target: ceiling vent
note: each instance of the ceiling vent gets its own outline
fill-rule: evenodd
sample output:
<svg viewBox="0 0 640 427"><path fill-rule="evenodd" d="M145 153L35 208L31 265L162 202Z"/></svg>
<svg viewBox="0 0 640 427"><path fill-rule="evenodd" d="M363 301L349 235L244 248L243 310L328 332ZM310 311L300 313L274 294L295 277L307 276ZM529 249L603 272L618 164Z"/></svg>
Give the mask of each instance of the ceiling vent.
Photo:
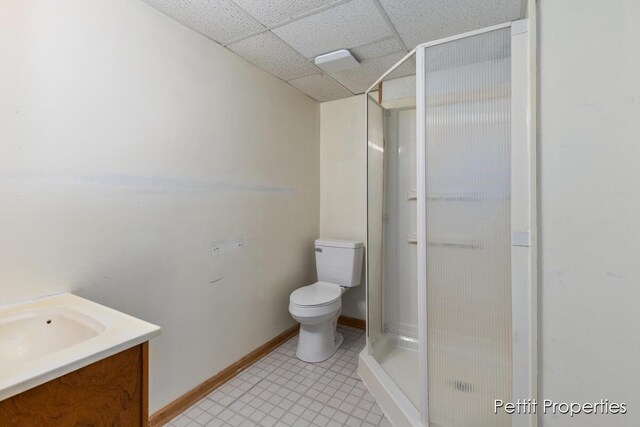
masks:
<svg viewBox="0 0 640 427"><path fill-rule="evenodd" d="M353 56L349 50L345 49L340 50L317 56L314 61L314 64L329 74L356 68L360 65L358 61Z"/></svg>

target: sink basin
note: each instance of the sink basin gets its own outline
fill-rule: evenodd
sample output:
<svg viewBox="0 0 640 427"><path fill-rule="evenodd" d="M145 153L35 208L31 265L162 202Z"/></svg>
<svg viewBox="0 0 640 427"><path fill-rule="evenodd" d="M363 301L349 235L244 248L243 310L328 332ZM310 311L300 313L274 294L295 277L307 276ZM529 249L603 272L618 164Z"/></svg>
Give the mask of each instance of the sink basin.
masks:
<svg viewBox="0 0 640 427"><path fill-rule="evenodd" d="M76 311L62 308L51 308L29 311L0 319L0 365L11 368L15 366L64 349L93 338L105 330L105 326L91 318Z"/></svg>
<svg viewBox="0 0 640 427"><path fill-rule="evenodd" d="M71 294L61 294L21 304L0 307L0 401L147 341L160 334L160 327Z"/></svg>

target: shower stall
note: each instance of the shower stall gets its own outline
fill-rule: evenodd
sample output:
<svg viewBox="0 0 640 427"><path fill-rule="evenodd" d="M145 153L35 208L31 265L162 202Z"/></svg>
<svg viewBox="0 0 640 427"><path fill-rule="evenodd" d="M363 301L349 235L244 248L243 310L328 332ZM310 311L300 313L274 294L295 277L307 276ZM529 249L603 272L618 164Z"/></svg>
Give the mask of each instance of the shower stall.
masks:
<svg viewBox="0 0 640 427"><path fill-rule="evenodd" d="M531 426L531 414L509 415L495 406L497 401L507 402L536 397L535 370L535 218L535 142L533 131L532 42L527 19L499 25L420 45L387 72L366 93L367 125L368 238L367 247L367 345L360 357L359 372L394 426L490 427Z"/></svg>

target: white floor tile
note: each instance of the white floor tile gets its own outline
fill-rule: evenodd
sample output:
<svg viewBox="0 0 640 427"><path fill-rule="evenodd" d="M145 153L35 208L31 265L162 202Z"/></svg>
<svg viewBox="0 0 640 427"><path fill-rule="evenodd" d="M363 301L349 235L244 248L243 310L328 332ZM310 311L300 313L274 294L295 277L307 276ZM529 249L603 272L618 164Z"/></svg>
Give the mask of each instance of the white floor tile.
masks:
<svg viewBox="0 0 640 427"><path fill-rule="evenodd" d="M296 358L297 336L291 339L171 421L169 425L174 426L304 427L308 426L327 427L350 426L358 427L381 426L391 426L357 374L357 358L365 343L364 332L346 327L338 327L344 338L343 346L329 360L315 364L305 363Z"/></svg>

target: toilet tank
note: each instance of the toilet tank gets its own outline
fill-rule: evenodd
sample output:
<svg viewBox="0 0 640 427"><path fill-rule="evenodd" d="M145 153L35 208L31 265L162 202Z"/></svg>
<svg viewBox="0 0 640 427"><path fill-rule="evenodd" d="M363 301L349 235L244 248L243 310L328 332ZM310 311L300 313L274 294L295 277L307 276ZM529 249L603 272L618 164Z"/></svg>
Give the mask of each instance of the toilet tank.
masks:
<svg viewBox="0 0 640 427"><path fill-rule="evenodd" d="M320 239L315 241L315 251L317 272L319 281L334 283L344 287L354 287L359 285L361 281L362 273L364 246L363 242L340 240L330 240Z"/></svg>

